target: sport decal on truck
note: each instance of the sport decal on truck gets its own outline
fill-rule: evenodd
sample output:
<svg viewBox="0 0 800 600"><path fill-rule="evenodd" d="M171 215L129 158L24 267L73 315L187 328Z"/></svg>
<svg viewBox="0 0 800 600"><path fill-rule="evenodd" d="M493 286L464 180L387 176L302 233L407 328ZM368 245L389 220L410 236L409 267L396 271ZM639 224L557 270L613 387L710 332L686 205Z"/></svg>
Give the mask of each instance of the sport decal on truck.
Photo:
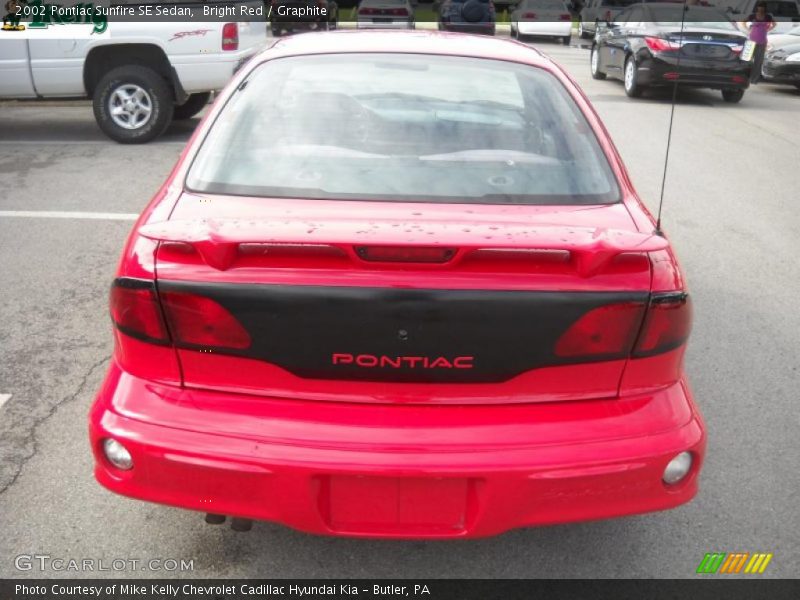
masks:
<svg viewBox="0 0 800 600"><path fill-rule="evenodd" d="M205 36L209 32L214 31L211 29L196 29L198 30L180 31L174 33L173 37L168 39L169 42L176 40L182 39L187 37L200 36Z"/></svg>

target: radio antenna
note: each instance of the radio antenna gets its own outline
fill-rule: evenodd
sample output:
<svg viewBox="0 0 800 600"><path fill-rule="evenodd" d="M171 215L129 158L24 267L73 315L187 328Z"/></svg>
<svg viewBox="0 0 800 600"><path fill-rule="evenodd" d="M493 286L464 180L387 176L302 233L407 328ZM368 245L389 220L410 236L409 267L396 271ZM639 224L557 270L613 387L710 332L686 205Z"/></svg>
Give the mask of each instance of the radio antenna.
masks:
<svg viewBox="0 0 800 600"><path fill-rule="evenodd" d="M663 235L661 228L661 222L662 210L669 159L674 116L679 76L680 78L680 68L685 20L686 14L688 10L687 0L683 0L681 15L681 22L679 40L679 47L676 65L676 72L677 76L674 81L673 88L667 141L660 193L655 232L658 235Z"/></svg>

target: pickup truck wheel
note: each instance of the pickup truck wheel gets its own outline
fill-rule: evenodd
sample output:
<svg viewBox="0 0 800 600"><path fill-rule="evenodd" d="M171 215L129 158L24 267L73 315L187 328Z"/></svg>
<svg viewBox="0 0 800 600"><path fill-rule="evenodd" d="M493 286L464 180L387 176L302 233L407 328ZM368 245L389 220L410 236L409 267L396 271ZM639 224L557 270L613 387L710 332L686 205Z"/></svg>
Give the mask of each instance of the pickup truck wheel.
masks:
<svg viewBox="0 0 800 600"><path fill-rule="evenodd" d="M205 108L210 98L211 94L210 92L203 92L201 93L191 94L188 99L184 104L175 106L174 109L173 120L182 120L189 119L193 117Z"/></svg>
<svg viewBox="0 0 800 600"><path fill-rule="evenodd" d="M172 94L167 83L158 73L144 66L130 65L113 68L98 83L93 96L93 109L98 124L106 135L117 142L133 144L149 142L162 134L172 120L174 108Z"/></svg>

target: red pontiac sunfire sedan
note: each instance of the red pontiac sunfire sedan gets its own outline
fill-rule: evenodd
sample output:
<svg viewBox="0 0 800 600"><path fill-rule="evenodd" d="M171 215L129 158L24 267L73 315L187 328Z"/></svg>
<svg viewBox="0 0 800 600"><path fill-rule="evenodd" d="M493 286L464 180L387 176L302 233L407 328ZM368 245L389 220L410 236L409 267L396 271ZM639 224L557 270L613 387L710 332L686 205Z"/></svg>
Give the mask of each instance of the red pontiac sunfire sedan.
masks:
<svg viewBox="0 0 800 600"><path fill-rule="evenodd" d="M681 366L692 317L685 282L673 252L635 192L605 129L579 88L558 66L536 51L516 42L444 33L336 32L284 38L249 63L222 93L128 239L110 295L116 351L89 418L97 481L119 494L209 513L209 519L270 520L309 532L350 536L435 538L487 536L518 527L609 517L676 507L696 495L706 433Z"/></svg>

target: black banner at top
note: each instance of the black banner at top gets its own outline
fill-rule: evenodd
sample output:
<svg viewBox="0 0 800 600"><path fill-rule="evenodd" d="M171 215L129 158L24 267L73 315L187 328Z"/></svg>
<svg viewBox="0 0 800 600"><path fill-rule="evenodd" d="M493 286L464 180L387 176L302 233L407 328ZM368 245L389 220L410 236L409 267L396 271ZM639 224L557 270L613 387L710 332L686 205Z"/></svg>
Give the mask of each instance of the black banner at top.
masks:
<svg viewBox="0 0 800 600"><path fill-rule="evenodd" d="M329 18L344 22L359 22L358 0L4 0L1 10L6 15L34 29L51 24L129 22L265 22L277 17L318 18L323 9ZM494 0L492 19L499 23L532 21L543 22L581 19L596 22L614 24L618 18L626 17L628 9L637 4L636 0L618 0L599 9L584 0L570 0L562 3L558 0ZM640 23L667 23L684 22L704 25L745 21L751 16L739 13L735 0L674 0L660 3L643 2L631 17ZM467 0L408 0L413 16L408 23L436 23L443 15L448 16L459 2L463 4ZM800 12L787 12L774 17L779 20L800 22ZM796 9L791 2L782 11ZM469 0L488 4L490 0Z"/></svg>

